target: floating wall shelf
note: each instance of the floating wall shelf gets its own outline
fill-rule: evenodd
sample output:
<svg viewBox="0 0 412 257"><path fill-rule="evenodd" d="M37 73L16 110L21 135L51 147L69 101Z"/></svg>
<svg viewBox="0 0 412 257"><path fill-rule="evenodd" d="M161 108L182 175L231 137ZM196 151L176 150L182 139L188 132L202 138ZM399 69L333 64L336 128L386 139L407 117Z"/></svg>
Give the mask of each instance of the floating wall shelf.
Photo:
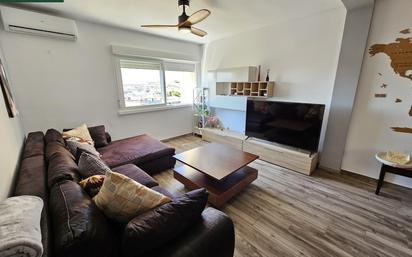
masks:
<svg viewBox="0 0 412 257"><path fill-rule="evenodd" d="M274 90L275 82L268 82L264 81L266 82L230 82L230 91L229 95L234 96L242 96L259 97L266 98L273 97L274 93Z"/></svg>

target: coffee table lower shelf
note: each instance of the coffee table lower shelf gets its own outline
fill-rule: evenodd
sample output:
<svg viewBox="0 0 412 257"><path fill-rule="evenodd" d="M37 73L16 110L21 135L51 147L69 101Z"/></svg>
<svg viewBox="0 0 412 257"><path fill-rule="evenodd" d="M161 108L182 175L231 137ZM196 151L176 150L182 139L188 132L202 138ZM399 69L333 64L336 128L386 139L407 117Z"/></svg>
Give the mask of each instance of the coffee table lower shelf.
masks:
<svg viewBox="0 0 412 257"><path fill-rule="evenodd" d="M183 184L184 184L187 189L192 190L200 188L205 188L209 193L209 202L216 207L220 207L243 190L258 177L258 172L256 169L246 166L238 170L224 179L222 180L217 180L210 177L186 165L174 169L174 178Z"/></svg>

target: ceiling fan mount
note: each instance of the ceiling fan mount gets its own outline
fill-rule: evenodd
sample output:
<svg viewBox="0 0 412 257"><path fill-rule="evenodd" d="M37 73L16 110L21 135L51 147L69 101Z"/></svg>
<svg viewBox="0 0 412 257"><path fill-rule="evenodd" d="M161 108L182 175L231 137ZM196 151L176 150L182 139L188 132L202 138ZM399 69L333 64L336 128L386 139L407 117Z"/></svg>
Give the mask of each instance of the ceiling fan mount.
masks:
<svg viewBox="0 0 412 257"><path fill-rule="evenodd" d="M189 16L186 13L186 6L190 6L190 0L178 0L178 6L183 6L183 10L182 14L178 17L178 24L174 25L142 25L142 27L151 28L166 28L177 27L179 31L191 33L198 36L203 37L207 35L207 32L204 31L193 26L194 25L202 21L208 17L211 13L210 11L206 9L202 9L196 12Z"/></svg>
<svg viewBox="0 0 412 257"><path fill-rule="evenodd" d="M186 13L185 10L185 6L183 6L183 12L178 18L178 23L181 24L187 21L189 17Z"/></svg>
<svg viewBox="0 0 412 257"><path fill-rule="evenodd" d="M178 0L178 5L180 6L184 5L182 6L189 6L190 4L190 0Z"/></svg>

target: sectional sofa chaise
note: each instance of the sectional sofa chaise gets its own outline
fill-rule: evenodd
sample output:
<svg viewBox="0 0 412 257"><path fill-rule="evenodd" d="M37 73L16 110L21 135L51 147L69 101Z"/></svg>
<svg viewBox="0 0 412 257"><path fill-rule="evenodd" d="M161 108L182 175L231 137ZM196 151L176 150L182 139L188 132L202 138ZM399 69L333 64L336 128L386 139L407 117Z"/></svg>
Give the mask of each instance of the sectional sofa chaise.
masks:
<svg viewBox="0 0 412 257"><path fill-rule="evenodd" d="M41 222L42 241L44 249L43 257L95 257L139 256L198 257L232 257L234 252L234 228L231 219L222 212L213 208L206 208L199 219L187 229L169 241L158 245L155 241L151 244L157 246L142 254L135 254L122 248L122 237L124 226L109 219L99 210L90 197L78 183L80 179L75 158L66 147L65 142L60 132L54 129L49 129L45 135L41 132L29 133L26 140L15 188L14 195L33 195L43 198L44 206ZM175 163L173 156L176 150L147 135L142 135L112 142L110 136L106 131L105 138L108 145L96 145L104 161L113 169L156 191L173 198L177 197L160 186L150 175L173 167ZM94 137L93 128L89 128L91 136ZM162 233L171 233L167 229Z"/></svg>

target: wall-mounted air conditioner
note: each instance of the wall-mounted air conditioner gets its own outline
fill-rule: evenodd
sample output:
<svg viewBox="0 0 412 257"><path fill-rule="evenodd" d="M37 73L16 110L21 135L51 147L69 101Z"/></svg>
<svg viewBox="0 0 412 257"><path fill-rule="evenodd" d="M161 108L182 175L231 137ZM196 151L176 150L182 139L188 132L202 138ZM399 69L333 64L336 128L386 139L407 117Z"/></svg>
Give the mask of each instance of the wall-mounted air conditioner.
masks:
<svg viewBox="0 0 412 257"><path fill-rule="evenodd" d="M42 36L76 41L78 33L76 25L74 21L69 19L23 10L14 8L6 7L0 7L0 11L3 24L6 31Z"/></svg>

